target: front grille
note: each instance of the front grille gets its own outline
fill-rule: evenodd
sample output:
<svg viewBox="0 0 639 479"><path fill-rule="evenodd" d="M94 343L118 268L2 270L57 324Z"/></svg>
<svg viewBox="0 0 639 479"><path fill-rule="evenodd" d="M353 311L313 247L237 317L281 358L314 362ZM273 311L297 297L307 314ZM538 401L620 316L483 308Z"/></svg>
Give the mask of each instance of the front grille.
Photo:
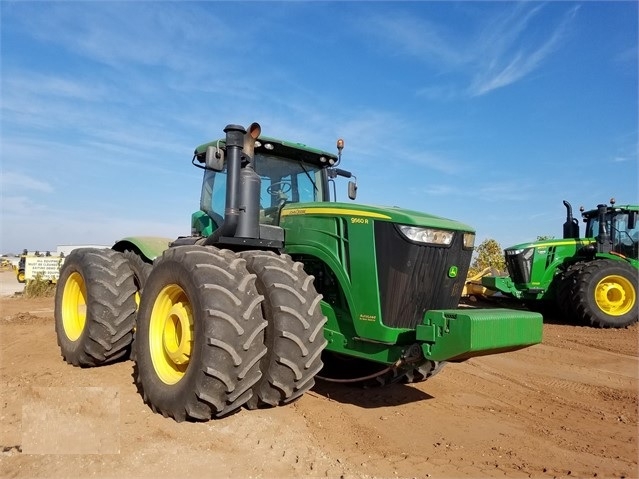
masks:
<svg viewBox="0 0 639 479"><path fill-rule="evenodd" d="M382 322L389 327L414 328L422 322L425 311L433 309L447 309L457 307L461 296L473 250L462 249L463 233L456 233L450 246L446 247L415 244L404 238L392 223L376 222L375 228L376 256L382 315ZM455 278L448 277L451 266L456 266L458 270Z"/></svg>
<svg viewBox="0 0 639 479"><path fill-rule="evenodd" d="M515 284L530 283L532 257L533 249L529 248L517 253L507 250L505 256L506 264L509 275Z"/></svg>

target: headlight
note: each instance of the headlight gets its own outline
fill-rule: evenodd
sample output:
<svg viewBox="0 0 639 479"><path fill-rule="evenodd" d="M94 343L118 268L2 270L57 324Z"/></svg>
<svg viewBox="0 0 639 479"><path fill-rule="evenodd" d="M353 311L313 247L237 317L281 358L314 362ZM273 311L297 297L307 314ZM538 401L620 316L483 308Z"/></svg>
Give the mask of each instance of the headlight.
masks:
<svg viewBox="0 0 639 479"><path fill-rule="evenodd" d="M531 258L533 256L534 252L534 248L527 248L523 249L509 249L505 250L505 255L508 256L514 256L519 255L523 253L523 258L527 260Z"/></svg>
<svg viewBox="0 0 639 479"><path fill-rule="evenodd" d="M464 233L463 236L463 247L468 249L472 249L474 246L475 234L473 233Z"/></svg>
<svg viewBox="0 0 639 479"><path fill-rule="evenodd" d="M399 229L404 236L410 240L421 243L444 245L450 245L453 238L453 232L449 231L427 228L416 227L403 225L399 225Z"/></svg>

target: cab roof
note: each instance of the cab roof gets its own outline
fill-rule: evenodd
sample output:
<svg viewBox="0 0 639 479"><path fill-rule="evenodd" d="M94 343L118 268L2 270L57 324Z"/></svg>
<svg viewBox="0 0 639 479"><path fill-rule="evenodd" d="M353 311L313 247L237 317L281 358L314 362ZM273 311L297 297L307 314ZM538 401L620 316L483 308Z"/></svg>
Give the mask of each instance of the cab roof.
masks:
<svg viewBox="0 0 639 479"><path fill-rule="evenodd" d="M639 205L619 205L615 204L614 206L607 206L608 211L622 212L639 211ZM598 209L594 209L581 212L583 218L588 218L597 217L598 213Z"/></svg>
<svg viewBox="0 0 639 479"><path fill-rule="evenodd" d="M278 156L288 158L295 160L320 166L330 166L337 162L338 158L336 154L313 148L301 143L296 143L269 137L260 137L256 140L255 149L255 153ZM203 157L206 151L209 146L217 147L221 148L225 146L225 139L219 139L201 145L196 148L194 154L198 157ZM329 160L333 160L332 164Z"/></svg>

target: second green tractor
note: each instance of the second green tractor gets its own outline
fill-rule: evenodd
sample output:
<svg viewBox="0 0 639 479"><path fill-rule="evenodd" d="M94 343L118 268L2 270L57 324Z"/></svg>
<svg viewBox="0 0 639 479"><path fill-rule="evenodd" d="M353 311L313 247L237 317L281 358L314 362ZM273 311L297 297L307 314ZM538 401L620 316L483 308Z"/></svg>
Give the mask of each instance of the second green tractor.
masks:
<svg viewBox="0 0 639 479"><path fill-rule="evenodd" d="M572 206L565 200L566 220L563 227L563 239L552 239L516 245L505 250L505 257L509 275L504 277L490 276L482 278L482 284L486 287L522 301L531 309L541 311L549 315L558 315L588 325L607 328L624 328L638 321L639 307L637 297L639 266L639 226L637 222L639 205L616 205L613 198L609 205L601 204L594 209L581 211L585 232L581 235L578 220L573 217Z"/></svg>

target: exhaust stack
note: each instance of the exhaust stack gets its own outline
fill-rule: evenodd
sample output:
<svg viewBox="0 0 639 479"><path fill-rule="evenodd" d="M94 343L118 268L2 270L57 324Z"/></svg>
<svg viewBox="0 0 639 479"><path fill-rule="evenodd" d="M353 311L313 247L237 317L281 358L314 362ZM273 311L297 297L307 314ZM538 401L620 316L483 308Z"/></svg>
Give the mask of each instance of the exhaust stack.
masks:
<svg viewBox="0 0 639 479"><path fill-rule="evenodd" d="M225 127L226 141L227 182L224 221L218 232L214 234L212 239L216 240L221 237L259 238L259 214L261 181L254 168L254 153L255 141L261 133L261 126L257 123L252 123L246 131L243 126L230 124Z"/></svg>
<svg viewBox="0 0 639 479"><path fill-rule="evenodd" d="M568 201L564 200L563 203L567 210L566 221L563 226L563 239L575 238L579 238L579 224L577 219L573 217L571 204Z"/></svg>

